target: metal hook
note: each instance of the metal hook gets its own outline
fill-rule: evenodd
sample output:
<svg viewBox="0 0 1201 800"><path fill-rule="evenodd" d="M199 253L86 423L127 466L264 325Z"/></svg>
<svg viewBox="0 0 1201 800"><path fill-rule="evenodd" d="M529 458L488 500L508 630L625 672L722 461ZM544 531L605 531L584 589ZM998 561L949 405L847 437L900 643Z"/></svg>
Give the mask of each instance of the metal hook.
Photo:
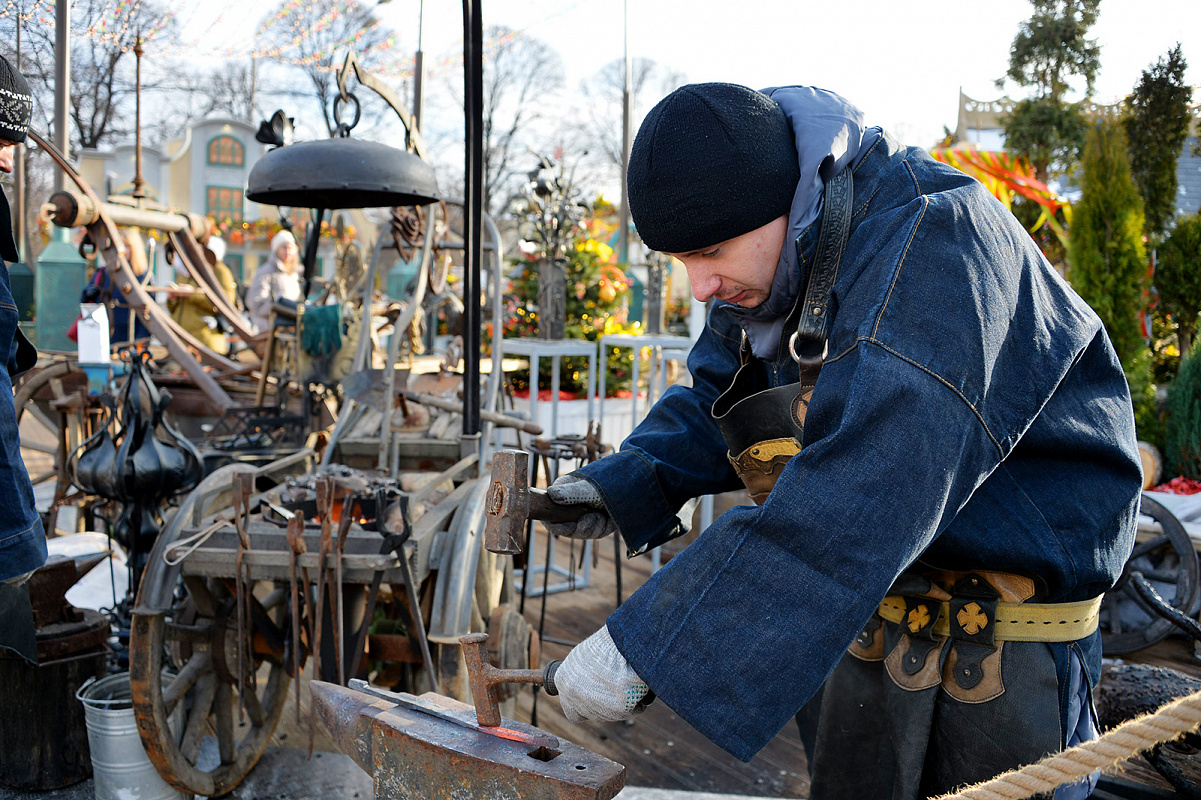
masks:
<svg viewBox="0 0 1201 800"><path fill-rule="evenodd" d="M345 97L341 93L334 96L332 103L334 120L337 124L337 135L344 137L349 135L349 131L357 125L361 117L361 104L354 92L345 92ZM353 101L354 107L354 115L352 121L348 124L342 122L342 109L344 104L349 101Z"/></svg>

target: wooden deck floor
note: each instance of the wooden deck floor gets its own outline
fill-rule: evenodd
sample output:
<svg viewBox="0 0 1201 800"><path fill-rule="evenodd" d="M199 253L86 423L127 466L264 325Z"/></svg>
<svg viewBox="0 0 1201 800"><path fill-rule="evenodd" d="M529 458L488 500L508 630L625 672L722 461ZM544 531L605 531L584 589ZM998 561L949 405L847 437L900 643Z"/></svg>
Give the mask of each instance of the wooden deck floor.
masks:
<svg viewBox="0 0 1201 800"><path fill-rule="evenodd" d="M563 716L557 700L540 693L537 702L537 725L627 766L627 784L633 786L769 797L808 798L809 781L805 757L794 725L789 725L749 763L743 763L706 739L659 701L630 723L569 723ZM565 656L571 646L597 631L616 604L616 576L612 538L600 541L587 587L551 594L546 599L543 650L543 662ZM626 598L650 576L651 560L647 554L631 560L621 557L623 593ZM542 597L527 598L523 614L537 630L542 609ZM520 721L531 722L533 709L532 692L527 691L519 697L516 716ZM559 540L556 545L556 562L566 569L573 549L570 542ZM541 536L536 550L539 563L545 556L545 538ZM532 576L532 585L541 586L543 575L540 570ZM578 565L581 543L575 543L576 573L582 575ZM551 583L566 580L554 572L548 577ZM671 557L671 547L664 547L663 559Z"/></svg>

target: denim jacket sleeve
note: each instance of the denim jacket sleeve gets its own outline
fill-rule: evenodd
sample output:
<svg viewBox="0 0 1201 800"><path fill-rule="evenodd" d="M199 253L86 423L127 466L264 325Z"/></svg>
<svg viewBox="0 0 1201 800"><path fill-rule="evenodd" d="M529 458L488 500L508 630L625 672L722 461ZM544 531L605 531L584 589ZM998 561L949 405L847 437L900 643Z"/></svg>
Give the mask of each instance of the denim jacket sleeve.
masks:
<svg viewBox="0 0 1201 800"><path fill-rule="evenodd" d="M597 486L632 555L641 553L686 532L675 513L691 498L733 490L742 486L726 457L726 445L711 417L713 402L728 386L739 365L740 328L720 304L716 306L687 361L692 378L692 387L672 386L621 446L620 452L590 464L575 473ZM638 503L627 502L630 497L638 497Z"/></svg>
<svg viewBox="0 0 1201 800"><path fill-rule="evenodd" d="M19 363L18 314L10 293L7 267L0 261L0 352L4 353L9 369L0 369L0 581L37 569L47 558L46 538L35 504L32 487L20 450L19 432L13 400L12 381L8 371Z"/></svg>

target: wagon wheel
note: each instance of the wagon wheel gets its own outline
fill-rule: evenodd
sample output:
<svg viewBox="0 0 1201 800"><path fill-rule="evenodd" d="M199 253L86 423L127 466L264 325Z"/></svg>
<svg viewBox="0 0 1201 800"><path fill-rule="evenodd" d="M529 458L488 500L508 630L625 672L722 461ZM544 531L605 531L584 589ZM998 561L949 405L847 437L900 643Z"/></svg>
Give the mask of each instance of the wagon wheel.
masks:
<svg viewBox="0 0 1201 800"><path fill-rule="evenodd" d="M1115 655L1133 652L1149 646L1164 638L1176 628L1172 622L1155 614L1138 597L1130 583L1131 573L1141 573L1174 608L1195 618L1201 606L1201 569L1192 541L1177 518L1162 505L1144 494L1141 499L1141 512L1160 524L1163 533L1136 544L1115 587L1104 595L1101 611L1102 646L1104 655Z"/></svg>
<svg viewBox="0 0 1201 800"><path fill-rule="evenodd" d="M34 486L54 480L55 489L50 509L52 526L59 507L82 501L87 497L72 486L66 467L66 460L85 437L77 420L66 421L50 404L55 401L64 400L82 385L86 385L86 375L74 362L60 361L26 376L14 389L14 402L20 435L21 454ZM50 400L44 397L49 392Z"/></svg>
<svg viewBox="0 0 1201 800"><path fill-rule="evenodd" d="M182 597L168 612L134 612L131 625L130 676L133 704L143 744L161 777L178 790L205 796L223 795L235 788L259 759L281 715L289 684L285 655L290 626L287 620L287 589L260 581L248 625L249 654L243 656L243 676L239 693L236 610L232 579L184 576ZM167 719L181 702L184 710L182 729L171 730ZM160 677L164 669L176 675L163 686Z"/></svg>

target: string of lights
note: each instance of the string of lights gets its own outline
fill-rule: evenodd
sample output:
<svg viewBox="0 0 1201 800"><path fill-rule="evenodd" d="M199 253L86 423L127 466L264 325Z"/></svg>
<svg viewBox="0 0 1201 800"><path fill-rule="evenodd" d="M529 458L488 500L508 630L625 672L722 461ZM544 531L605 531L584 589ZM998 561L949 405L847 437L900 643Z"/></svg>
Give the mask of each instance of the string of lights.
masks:
<svg viewBox="0 0 1201 800"><path fill-rule="evenodd" d="M38 6L43 5L47 7L43 10L53 10L53 0L41 0L38 2L29 3L29 11L21 11L26 3L18 3L17 0L7 0L5 7L0 13L0 19L8 18L10 15L14 15L22 23L27 22L37 16L39 12Z"/></svg>
<svg viewBox="0 0 1201 800"><path fill-rule="evenodd" d="M311 0L288 0L272 16L261 23L249 43L241 46L202 48L210 33L224 21L231 10L242 5L238 0L229 0L201 33L184 41L163 40L154 46L168 28L178 21L175 13L170 11L148 22L142 21L140 30L131 30L137 12L142 6L142 0L108 0L97 15L97 21L84 28L74 30L72 34L103 44L120 45L121 53L130 52L139 33L147 53L159 57L215 55L224 58L257 58L330 72L340 69L338 65L320 63L335 57L338 50L356 45L381 22L373 18L362 28L312 53L289 56L313 36L326 30L344 15L361 10L360 0L341 0L314 22L307 22L301 13ZM412 78L416 60L410 55L395 54L392 58L380 58L397 48L400 39L393 34L362 49L358 56L376 61L372 69L380 75L405 79ZM22 23L34 20L53 28L55 0L34 0L23 14L18 0L3 0L5 4L0 13L0 19L16 14ZM430 77L461 68L462 54L454 51L426 66ZM522 29L509 30L486 41L483 46L485 57L515 40L536 23ZM276 37L282 32L292 32L292 37L265 47L258 44L274 29ZM560 9L539 22L567 12Z"/></svg>

